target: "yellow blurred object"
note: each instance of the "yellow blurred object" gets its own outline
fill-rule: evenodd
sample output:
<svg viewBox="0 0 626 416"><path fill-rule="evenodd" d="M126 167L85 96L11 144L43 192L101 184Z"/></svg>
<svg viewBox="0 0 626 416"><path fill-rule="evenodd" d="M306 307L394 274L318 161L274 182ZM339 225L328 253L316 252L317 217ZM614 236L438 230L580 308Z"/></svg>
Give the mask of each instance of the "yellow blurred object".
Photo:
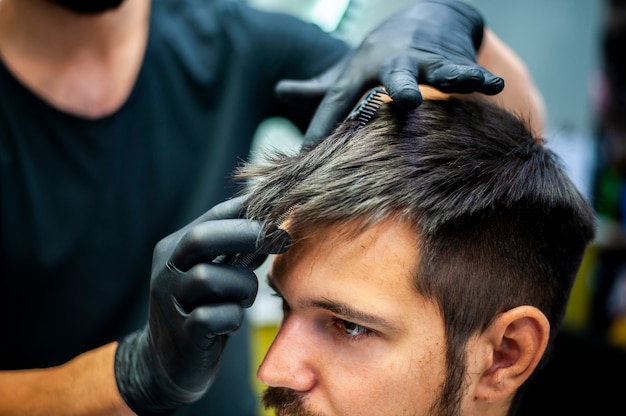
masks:
<svg viewBox="0 0 626 416"><path fill-rule="evenodd" d="M253 385L257 393L260 397L266 386L256 379L256 372L277 333L278 329L278 325L252 325L252 334L251 338L252 344ZM273 416L276 414L272 411L266 410L260 406L258 412L258 416Z"/></svg>
<svg viewBox="0 0 626 416"><path fill-rule="evenodd" d="M578 331L583 331L587 329L590 324L591 303L593 294L591 290L592 282L590 282L594 275L593 270L597 262L597 248L591 245L587 249L584 256L571 292L570 297L563 324L567 328Z"/></svg>
<svg viewBox="0 0 626 416"><path fill-rule="evenodd" d="M614 320L611 324L608 333L609 340L611 344L621 347L626 348L626 317L622 317Z"/></svg>

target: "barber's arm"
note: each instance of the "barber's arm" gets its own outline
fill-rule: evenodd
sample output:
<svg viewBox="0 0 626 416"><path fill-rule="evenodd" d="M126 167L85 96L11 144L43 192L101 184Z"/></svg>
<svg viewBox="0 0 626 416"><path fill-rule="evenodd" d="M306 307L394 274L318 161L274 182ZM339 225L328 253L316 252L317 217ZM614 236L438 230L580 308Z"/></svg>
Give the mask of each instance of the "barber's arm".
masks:
<svg viewBox="0 0 626 416"><path fill-rule="evenodd" d="M120 395L115 380L113 369L113 361L117 343L111 343L100 348L87 352L60 366L43 369L8 371L0 371L0 413L4 415L42 415L61 414L84 415L134 415ZM44 344L40 348L47 348Z"/></svg>
<svg viewBox="0 0 626 416"><path fill-rule="evenodd" d="M502 92L496 95L485 98L500 105L519 116L529 123L535 135L542 136L546 116L543 98L525 64L516 53L490 30L486 29L484 34L483 43L478 55L478 63L493 73L498 75L505 80L505 86Z"/></svg>
<svg viewBox="0 0 626 416"><path fill-rule="evenodd" d="M168 414L184 404L194 402L205 394L214 381L224 347L229 335L241 326L245 308L251 306L256 296L258 284L253 268L269 254L286 251L290 237L283 231L265 227L260 223L239 218L242 198L222 202L182 229L161 240L154 249L148 322L144 328L123 338L119 343L112 343L81 355L64 365L47 369L0 372L0 413L4 415L41 415L62 414L85 415L151 415ZM228 260L239 253L256 253L246 265L234 264Z"/></svg>

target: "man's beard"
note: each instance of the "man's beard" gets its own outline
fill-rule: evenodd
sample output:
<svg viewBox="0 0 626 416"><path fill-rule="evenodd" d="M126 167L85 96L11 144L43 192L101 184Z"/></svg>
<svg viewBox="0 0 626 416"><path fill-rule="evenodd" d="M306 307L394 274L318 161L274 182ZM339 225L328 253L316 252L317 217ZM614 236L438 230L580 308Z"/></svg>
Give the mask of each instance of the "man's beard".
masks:
<svg viewBox="0 0 626 416"><path fill-rule="evenodd" d="M302 398L294 391L290 389L278 387L268 387L263 394L262 399L263 404L266 409L273 408L278 416L322 416L322 415L310 412L304 408L304 404Z"/></svg>
<svg viewBox="0 0 626 416"><path fill-rule="evenodd" d="M122 4L124 0L47 0L79 14L97 14L118 8Z"/></svg>
<svg viewBox="0 0 626 416"><path fill-rule="evenodd" d="M452 371L449 368L448 378L439 391L436 399L430 407L429 415L446 416L461 416L461 402L464 392L464 373ZM301 396L291 389L278 387L268 387L263 394L262 399L263 404L266 409L275 409L277 416L324 416L320 414L312 412L304 408L304 402Z"/></svg>

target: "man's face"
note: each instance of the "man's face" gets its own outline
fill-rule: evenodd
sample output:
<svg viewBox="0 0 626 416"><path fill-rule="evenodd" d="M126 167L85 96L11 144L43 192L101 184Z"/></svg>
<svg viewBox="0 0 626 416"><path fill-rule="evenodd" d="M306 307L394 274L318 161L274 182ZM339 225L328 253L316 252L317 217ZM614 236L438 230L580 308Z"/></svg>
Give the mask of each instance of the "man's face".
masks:
<svg viewBox="0 0 626 416"><path fill-rule="evenodd" d="M315 236L295 245L285 254L276 256L270 272L270 282L284 301L285 314L280 330L258 371L259 380L271 387L265 395L265 403L276 409L278 415L433 415L445 376L445 345L443 320L435 305L418 294L413 285L413 276L419 254L414 231L404 223L386 219L356 237L348 237L336 226L317 230Z"/></svg>
<svg viewBox="0 0 626 416"><path fill-rule="evenodd" d="M115 9L122 4L124 0L49 0L50 2L55 3L75 12L81 14L96 14Z"/></svg>

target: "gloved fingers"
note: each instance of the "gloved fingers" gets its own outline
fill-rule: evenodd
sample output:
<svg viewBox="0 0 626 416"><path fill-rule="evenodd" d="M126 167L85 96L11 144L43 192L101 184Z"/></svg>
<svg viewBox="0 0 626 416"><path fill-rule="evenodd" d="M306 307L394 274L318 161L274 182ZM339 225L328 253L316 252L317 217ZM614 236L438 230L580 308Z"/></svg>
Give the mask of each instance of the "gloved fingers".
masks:
<svg viewBox="0 0 626 416"><path fill-rule="evenodd" d="M278 82L275 88L275 92L278 98L288 104L294 104L301 105L303 100L308 102L312 102L317 106L322 99L324 95L336 82L346 65L347 59L346 57L318 76L304 80L285 79Z"/></svg>
<svg viewBox="0 0 626 416"><path fill-rule="evenodd" d="M414 109L422 103L422 95L418 85L418 79L419 71L417 63L409 56L403 55L390 61L390 63L380 75L380 79L386 90L399 108L406 110Z"/></svg>
<svg viewBox="0 0 626 416"><path fill-rule="evenodd" d="M494 75L485 69L477 65L464 65L440 62L435 66L431 67L426 73L424 83L436 88L445 93L468 93L490 91L494 94L500 92L503 86L503 81L500 86L501 78Z"/></svg>
<svg viewBox="0 0 626 416"><path fill-rule="evenodd" d="M244 195L239 197L224 201L216 205L194 220L175 232L162 239L156 244L153 256L155 259L163 257L169 258L168 262L168 266L173 269L185 270L192 266L180 261L179 257L185 257L184 253L178 252L174 259L170 254L176 247L184 236L188 239L191 239L198 234L192 230L199 224L221 219L236 219L242 216L243 204L248 196Z"/></svg>
<svg viewBox="0 0 626 416"><path fill-rule="evenodd" d="M474 92L484 84L484 77L481 71L473 67L448 63L439 63L435 66L431 67L429 71L425 74L425 83L446 93L469 93Z"/></svg>
<svg viewBox="0 0 626 416"><path fill-rule="evenodd" d="M257 246L254 252L243 252L232 255L224 255L214 260L219 263L224 263L243 266L253 270L262 264L269 254L277 254L284 253L290 247L291 241L290 235L284 230L279 228L273 224L269 224L266 229L264 235L261 235L257 241Z"/></svg>
<svg viewBox="0 0 626 416"><path fill-rule="evenodd" d="M253 252L257 247L262 229L262 223L255 221L240 219L222 219L198 223L185 230L173 251L169 262L178 269L184 271L189 270L193 265L204 262L210 262L218 256L246 252Z"/></svg>
<svg viewBox="0 0 626 416"><path fill-rule="evenodd" d="M361 55L356 53L348 56L342 63L342 70L328 89L316 111L305 133L303 147L316 143L329 135L340 122L344 120L367 89L377 85L376 79L377 71L374 64Z"/></svg>
<svg viewBox="0 0 626 416"><path fill-rule="evenodd" d="M491 73L485 69L484 76L485 80L483 85L478 91L484 94L489 95L495 95L499 93L504 89L505 83L504 79Z"/></svg>
<svg viewBox="0 0 626 416"><path fill-rule="evenodd" d="M311 145L316 143L329 135L334 128L347 116L358 101L364 92L366 87L361 82L356 82L355 84L342 86L338 85L331 88L325 95L308 127L304 137L303 147Z"/></svg>
<svg viewBox="0 0 626 416"><path fill-rule="evenodd" d="M197 346L203 349L207 349L212 346L216 336L235 333L241 326L244 318L244 311L237 303L223 303L223 304L200 307L194 310L185 321L185 330Z"/></svg>
<svg viewBox="0 0 626 416"><path fill-rule="evenodd" d="M189 313L199 307L218 303L231 302L237 303L242 307L246 308L252 306L258 291L258 279L252 270L248 268L224 264L200 264L193 267L179 279L174 290L174 296L183 310Z"/></svg>

